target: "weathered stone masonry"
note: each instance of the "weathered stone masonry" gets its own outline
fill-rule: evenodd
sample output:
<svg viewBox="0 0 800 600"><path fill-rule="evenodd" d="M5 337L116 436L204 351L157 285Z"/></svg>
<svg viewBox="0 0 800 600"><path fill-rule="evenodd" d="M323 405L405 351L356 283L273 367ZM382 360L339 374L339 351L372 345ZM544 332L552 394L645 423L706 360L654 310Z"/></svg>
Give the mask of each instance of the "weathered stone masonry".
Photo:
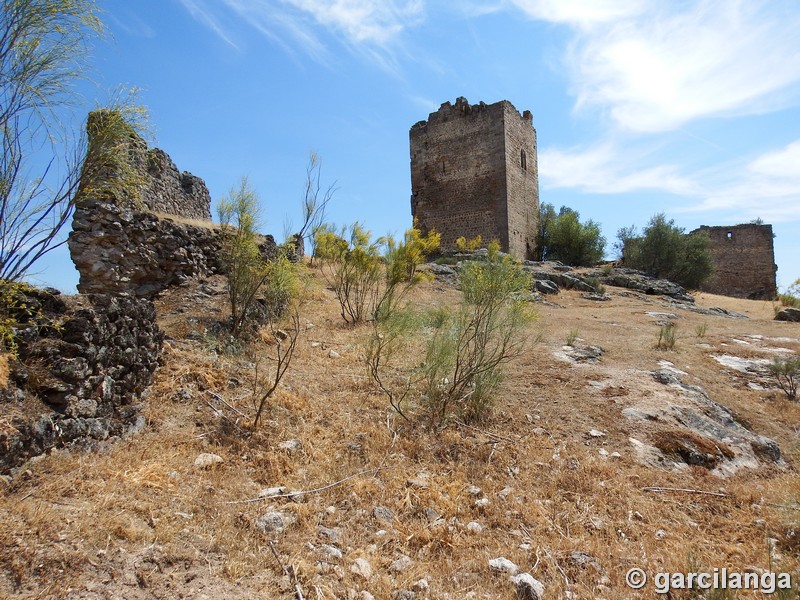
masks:
<svg viewBox="0 0 800 600"><path fill-rule="evenodd" d="M711 252L715 271L709 281L702 285L701 289L706 292L749 299L773 299L777 293L776 278L777 267L774 258L772 225L766 224L742 224L733 226L701 226L698 231L704 231L709 234Z"/></svg>
<svg viewBox="0 0 800 600"><path fill-rule="evenodd" d="M170 157L160 149L149 149L140 137L131 131L128 154L144 183L137 198L127 197L115 187L112 174L101 192L82 197L77 204L73 219L73 230L69 237L69 246L72 258L80 274L78 289L81 293L131 294L138 297L153 298L161 291L187 278L224 272L221 232L211 221L210 196L203 180L186 172L180 173ZM263 236L261 243L262 252L266 257L275 254L275 244L272 236ZM96 129L89 125L89 145L100 143L90 135ZM102 118L102 113L92 113L90 120Z"/></svg>
<svg viewBox="0 0 800 600"><path fill-rule="evenodd" d="M502 249L521 259L532 258L539 205L536 134L529 110L521 114L506 100L491 104L471 105L461 96L454 105L447 101L425 121L418 122L410 130L412 195L412 213L423 233L433 229L441 233L443 250L453 249L457 238L463 236L469 239L479 235L487 242L497 238Z"/></svg>
<svg viewBox="0 0 800 600"><path fill-rule="evenodd" d="M13 361L8 384L0 388L0 472L4 472L47 450L79 441L83 443L102 441L144 427L144 417L139 414L140 402L153 377L163 339L163 332L158 328L153 304L149 300L99 294L64 297L46 290L31 291L24 299L26 306L37 309L56 327L41 327L34 323L22 323L19 361Z"/></svg>

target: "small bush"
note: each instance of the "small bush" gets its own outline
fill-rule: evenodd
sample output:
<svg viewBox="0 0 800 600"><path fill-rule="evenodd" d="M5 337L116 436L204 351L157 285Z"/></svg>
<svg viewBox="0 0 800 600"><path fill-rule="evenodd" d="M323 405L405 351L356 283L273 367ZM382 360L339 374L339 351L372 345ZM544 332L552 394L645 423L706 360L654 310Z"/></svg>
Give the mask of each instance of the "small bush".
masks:
<svg viewBox="0 0 800 600"><path fill-rule="evenodd" d="M768 367L769 372L776 380L780 388L786 395L789 400L796 400L798 384L800 384L800 357L795 356L793 357L778 357L773 360Z"/></svg>
<svg viewBox="0 0 800 600"><path fill-rule="evenodd" d="M706 322L700 324L695 327L695 331L696 337L700 338L704 338L706 334L708 326Z"/></svg>
<svg viewBox="0 0 800 600"><path fill-rule="evenodd" d="M800 308L800 279L797 279L792 285L788 287L786 293L782 294L779 294L778 298L782 306L787 307Z"/></svg>
<svg viewBox="0 0 800 600"><path fill-rule="evenodd" d="M353 324L363 322L373 315L378 302L379 286L383 273L382 268L382 259L379 251L380 245L370 241L370 232L357 222L337 233L333 226L326 224L318 228L314 234L316 255L323 263L322 269L340 304L340 314L346 323Z"/></svg>
<svg viewBox="0 0 800 600"><path fill-rule="evenodd" d="M257 194L250 186L246 178L242 178L238 187L231 190L228 197L220 202L218 206L223 242L223 251L227 272L229 301L231 310L231 330L234 337L240 337L246 332L250 333L261 323L270 321L280 314L288 305L291 297L297 293L297 270L299 266L293 263L282 253L274 260L266 260L259 249L256 229L258 224L259 204Z"/></svg>
<svg viewBox="0 0 800 600"><path fill-rule="evenodd" d="M510 257L499 252L499 245L492 242L485 261L468 261L459 273L463 299L457 307L444 307L421 314L406 306L393 305L376 326L370 345L368 360L370 374L396 411L407 418L405 402L418 397L422 412L431 427L437 427L452 419L476 420L485 417L493 406L494 393L502 378L502 365L523 351L526 339L525 327L533 317L527 304L514 299L516 294L530 287L530 278ZM393 358L423 354L425 359L415 367L397 370L393 368Z"/></svg>
<svg viewBox="0 0 800 600"><path fill-rule="evenodd" d="M676 343L677 336L676 335L676 325L673 323L667 323L660 327L658 339L656 347L658 349L669 350L673 350Z"/></svg>
<svg viewBox="0 0 800 600"><path fill-rule="evenodd" d="M251 384L254 415L251 428L256 430L269 400L272 398L291 364L300 332L300 320L297 308L295 305L285 320L282 327L278 327L275 321L270 321L269 326L266 330L262 330L261 343L253 354L252 359L254 366Z"/></svg>
<svg viewBox="0 0 800 600"><path fill-rule="evenodd" d="M571 329L567 336L565 341L567 346L573 346L576 341L579 337L579 330L576 328Z"/></svg>
<svg viewBox="0 0 800 600"><path fill-rule="evenodd" d="M398 242L390 235L371 243L370 233L357 222L337 234L333 226L325 225L317 229L315 234L317 255L323 262L323 270L339 301L343 319L351 325L377 317L390 310L393 303L397 302L407 289L421 280L416 268L423 263L428 255L439 248L440 235L433 230L423 237L419 229L413 227L405 232L403 240ZM383 256L380 251L382 247L386 249Z"/></svg>
<svg viewBox="0 0 800 600"><path fill-rule="evenodd" d="M472 252L480 248L481 248L483 242L481 234L469 240L467 240L464 236L460 237L455 240L456 245L459 251L464 252Z"/></svg>
<svg viewBox="0 0 800 600"><path fill-rule="evenodd" d="M605 286L602 283L598 277L588 277L583 280L588 284L593 287L598 294L605 294L606 290Z"/></svg>

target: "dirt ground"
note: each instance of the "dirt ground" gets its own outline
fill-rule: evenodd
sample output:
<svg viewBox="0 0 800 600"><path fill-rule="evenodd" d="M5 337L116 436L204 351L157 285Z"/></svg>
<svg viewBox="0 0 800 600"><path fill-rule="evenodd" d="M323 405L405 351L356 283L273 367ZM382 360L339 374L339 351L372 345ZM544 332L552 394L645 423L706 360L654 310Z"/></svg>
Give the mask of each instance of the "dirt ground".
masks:
<svg viewBox="0 0 800 600"><path fill-rule="evenodd" d="M145 405L146 431L92 450L57 450L24 466L0 487L0 596L7 598L143 599L160 598L299 598L393 598L515 598L509 575L489 568L489 560L504 556L544 584L546 598L655 598L652 584L637 592L626 585L626 573L635 566L648 573L701 571L788 572L800 583L799 492L800 405L787 399L768 378L724 357L759 362L800 351L800 324L775 322L772 303L697 294L698 307L719 307L746 315L747 319L700 314L660 298L608 287L609 302L589 300L567 290L539 305L526 352L507 365L507 376L490 419L469 425L454 423L435 431L396 415L368 377L364 359L370 326L349 327L341 320L336 299L315 275L301 313L302 333L293 363L256 434L245 431L253 412L251 381L255 365L247 356L225 351L212 326L226 311L223 280L194 283L170 291L156 303L167 338L162 364ZM641 449L674 439L675 423L627 417L626 409L655 410L668 404L677 389L656 381L651 372L670 368L685 385L701 387L711 401L726 408L740 425L779 444L782 460L733 467L728 475L700 465L660 468L642 463ZM457 302L458 290L434 280L414 290L413 301L421 306ZM675 323L677 338L673 350L655 348L664 321ZM596 362L569 360L570 348L602 347ZM223 460L204 468L194 463L202 453L213 453ZM701 597L673 590L671 598Z"/></svg>

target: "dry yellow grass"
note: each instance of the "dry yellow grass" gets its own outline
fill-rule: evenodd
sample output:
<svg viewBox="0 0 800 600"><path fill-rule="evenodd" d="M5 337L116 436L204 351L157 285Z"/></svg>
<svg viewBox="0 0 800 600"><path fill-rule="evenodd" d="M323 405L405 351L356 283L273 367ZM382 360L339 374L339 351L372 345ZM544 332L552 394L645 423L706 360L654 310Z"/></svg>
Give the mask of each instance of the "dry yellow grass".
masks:
<svg viewBox="0 0 800 600"><path fill-rule="evenodd" d="M98 452L58 451L28 465L3 486L0 501L0 593L3 597L138 598L169 597L292 598L294 587L269 549L272 541L284 567L293 569L306 598L348 598L365 589L384 599L426 577L432 598L514 598L507 576L490 573L487 560L503 555L546 584L546 598L617 598L654 597L652 588L638 596L625 586L625 573L634 565L653 572L720 567L798 571L797 504L800 482L795 472L800 408L773 390L751 390L746 375L725 369L711 357L717 353L768 355L770 348L800 349L798 325L774 322L771 304L700 295L698 305L723 307L749 315L749 321L702 315L662 304L663 299L614 295L612 302L593 302L566 291L538 309L542 341L512 363L492 417L484 423L432 431L394 415L367 377L363 356L370 326L349 327L340 319L334 295L317 281L308 288L301 318L302 336L293 364L257 433L245 431L253 410L246 356L217 354L207 341L186 338L225 313L224 294L202 302L189 299L185 289L174 290L158 302L163 326L171 337L145 408L149 427L140 435L105 445ZM701 386L751 428L779 442L787 465L740 471L724 480L700 467L668 472L645 467L635 461L628 437L646 439L654 425L625 420L620 410L651 391L641 375L666 360L687 373L686 382ZM597 364L570 365L553 356L574 329L584 343L603 346L605 353ZM649 312L673 312L679 335L674 351L656 350L658 327ZM413 291L415 304L430 305L456 301L459 292L434 280ZM295 520L283 533L267 536L256 526L260 515L279 510ZM313 492L290 498L258 499L260 490L274 486ZM374 574L367 582L349 570L356 558L367 558ZM215 452L225 461L206 470L193 466L196 455ZM648 486L724 492L725 496L647 491ZM325 558L319 546L332 543L330 529L343 558ZM414 561L406 571L391 573L388 566L403 554ZM590 553L600 567L579 564L572 552ZM372 512L376 506L392 510L392 520L382 522ZM300 439L299 450L281 449L281 441ZM617 460L600 456L600 448L621 453ZM697 338L694 327L707 323L705 337ZM607 434L601 439L587 435L593 427ZM472 520L482 525L480 534L466 528ZM767 550L770 537L779 540L777 549Z"/></svg>
<svg viewBox="0 0 800 600"><path fill-rule="evenodd" d="M159 218L172 221L181 224L210 229L219 229L220 225L210 220L196 219L175 215L169 213L157 211L149 211Z"/></svg>
<svg viewBox="0 0 800 600"><path fill-rule="evenodd" d="M8 383L8 377L10 373L9 364L9 354L0 352L0 387L5 387Z"/></svg>

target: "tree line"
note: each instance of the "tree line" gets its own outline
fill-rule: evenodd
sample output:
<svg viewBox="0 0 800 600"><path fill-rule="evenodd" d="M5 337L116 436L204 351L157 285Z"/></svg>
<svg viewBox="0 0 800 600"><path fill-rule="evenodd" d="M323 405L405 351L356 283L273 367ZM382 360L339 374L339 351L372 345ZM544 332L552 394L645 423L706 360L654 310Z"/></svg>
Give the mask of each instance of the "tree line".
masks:
<svg viewBox="0 0 800 600"><path fill-rule="evenodd" d="M706 232L698 231L687 234L663 213L658 213L652 217L640 233L634 225L618 230L616 248L623 266L643 271L656 277L668 279L691 289L697 289L713 273L713 263L709 248L710 240ZM602 235L600 225L592 219L581 223L579 212L563 205L557 213L552 203L541 203L539 213L535 259L540 261L555 260L573 266L591 266L603 260L606 248L606 238Z"/></svg>

